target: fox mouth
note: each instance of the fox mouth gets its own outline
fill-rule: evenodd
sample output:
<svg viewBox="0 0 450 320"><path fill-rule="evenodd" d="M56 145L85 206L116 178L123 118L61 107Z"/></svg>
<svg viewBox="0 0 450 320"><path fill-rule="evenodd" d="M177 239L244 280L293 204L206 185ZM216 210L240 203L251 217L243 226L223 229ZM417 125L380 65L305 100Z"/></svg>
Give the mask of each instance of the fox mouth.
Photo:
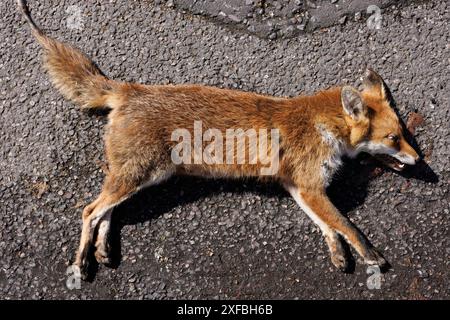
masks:
<svg viewBox="0 0 450 320"><path fill-rule="evenodd" d="M374 157L385 165L397 171L403 171L407 165L406 164L391 156L384 154L378 154Z"/></svg>

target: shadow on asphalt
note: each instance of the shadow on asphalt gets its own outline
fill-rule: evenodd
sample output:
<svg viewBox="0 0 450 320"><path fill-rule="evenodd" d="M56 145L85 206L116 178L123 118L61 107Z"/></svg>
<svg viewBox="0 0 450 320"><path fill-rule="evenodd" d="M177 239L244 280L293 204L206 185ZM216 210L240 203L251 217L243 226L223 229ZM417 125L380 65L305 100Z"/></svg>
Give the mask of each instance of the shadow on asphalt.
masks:
<svg viewBox="0 0 450 320"><path fill-rule="evenodd" d="M121 258L121 252L120 237L121 229L126 225L132 225L145 222L158 217L176 207L185 205L206 197L211 197L217 194L227 193L240 194L245 192L255 194L281 199L289 196L283 188L277 184L273 183L263 183L259 182L255 179L235 180L210 179L188 176L177 176L170 179L165 183L158 186L152 186L140 192L115 209L112 220L111 238L112 256L112 263L111 267L115 268L119 265Z"/></svg>
<svg viewBox="0 0 450 320"><path fill-rule="evenodd" d="M112 220L111 237L111 253L112 263L110 267L117 268L121 260L121 231L124 226L142 223L158 217L178 206L182 206L196 201L205 197L209 197L222 193L232 193L239 194L245 192L281 199L290 196L282 187L275 183L262 183L254 179L248 179L244 181L222 180L216 180L185 176L180 176L171 179L162 185L147 188L134 196L115 209ZM369 181L389 169L382 169L373 157L363 155L357 159L345 161L344 166L328 188L327 193L331 200L344 216L364 203L366 197ZM438 182L437 176L426 163L422 163L400 174L409 179L417 179L429 182ZM343 241L349 261L349 266L346 272L353 273L355 269L355 260L350 252L350 248L347 243ZM88 280L93 280L98 269L98 264L94 261L90 265L89 276ZM387 271L391 267L387 266L383 271ZM184 195L179 195L182 189Z"/></svg>

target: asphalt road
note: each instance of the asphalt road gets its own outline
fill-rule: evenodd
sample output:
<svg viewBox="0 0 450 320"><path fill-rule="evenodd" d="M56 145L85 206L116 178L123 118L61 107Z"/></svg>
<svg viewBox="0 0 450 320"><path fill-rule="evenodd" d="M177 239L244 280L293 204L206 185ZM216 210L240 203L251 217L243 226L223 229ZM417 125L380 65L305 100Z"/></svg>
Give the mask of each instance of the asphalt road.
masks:
<svg viewBox="0 0 450 320"><path fill-rule="evenodd" d="M357 84L360 74L367 64L383 75L395 99L401 116L415 132L416 141L427 163L402 176L379 167L369 160L369 164L349 163L329 189L332 200L381 250L393 267L381 277L380 289L369 289L366 283L369 276L358 257L352 274L342 274L333 267L320 232L279 186L251 181L218 181L176 177L163 185L142 192L115 210L115 241L117 267L113 269L100 266L90 282L82 282L80 290L66 288L66 270L73 260L80 233L82 208L98 194L102 181L104 116L80 111L56 92L40 65L40 51L16 9L13 0L0 3L0 245L0 298L43 299L128 298L161 299L186 298L266 298L335 299L339 298L450 299L449 271L450 241L449 191L450 17L448 1L429 1L424 4L415 3L398 9L390 7L382 12L382 27L378 30L368 29L365 17L349 18L332 27L289 38L265 39L243 29L230 28L211 18L194 15L175 6L144 1L29 1L33 16L49 34L73 44L92 56L106 74L115 79L151 83L198 83L284 96L308 93L337 84ZM81 11L82 25L76 25L76 9Z"/></svg>

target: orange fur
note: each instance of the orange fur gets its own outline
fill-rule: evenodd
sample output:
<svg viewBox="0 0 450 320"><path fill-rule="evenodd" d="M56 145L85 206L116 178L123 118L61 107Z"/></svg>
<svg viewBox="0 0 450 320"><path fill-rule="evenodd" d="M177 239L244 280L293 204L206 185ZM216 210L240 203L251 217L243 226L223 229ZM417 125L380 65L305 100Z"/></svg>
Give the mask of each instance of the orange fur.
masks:
<svg viewBox="0 0 450 320"><path fill-rule="evenodd" d="M100 196L83 210L83 229L76 264L85 271L88 249L93 243L94 229L104 224L96 244L96 258L101 262L108 262L106 233L109 228L108 217L113 207L144 186L160 183L173 174L193 174L205 176L272 178L284 185L302 207L322 229L330 249L333 263L340 268L346 268L346 262L339 235L343 236L369 264L383 265L385 261L356 228L336 210L325 194L325 188L330 177L339 164L339 158L369 142L376 142L405 152L416 160L417 155L404 139L398 119L385 97L381 77L369 70L365 78L365 90L361 93L350 87L337 87L322 91L310 96L283 98L197 85L155 86L116 82L106 78L89 58L77 50L47 37L34 24L23 0L18 1L38 40L44 48L45 65L55 85L63 95L83 107L90 108L106 107L111 109L105 136L106 156L109 168ZM261 161L254 164L185 164L175 165L171 160L170 153L176 142L171 140L171 133L176 129L185 128L193 135L193 125L195 120L202 120L204 128L215 128L222 132L232 128L253 129L278 129L280 133L280 164L278 172L270 177L260 177ZM391 133L398 137L398 141L392 141L388 137ZM249 155L249 145L245 144L245 153Z"/></svg>

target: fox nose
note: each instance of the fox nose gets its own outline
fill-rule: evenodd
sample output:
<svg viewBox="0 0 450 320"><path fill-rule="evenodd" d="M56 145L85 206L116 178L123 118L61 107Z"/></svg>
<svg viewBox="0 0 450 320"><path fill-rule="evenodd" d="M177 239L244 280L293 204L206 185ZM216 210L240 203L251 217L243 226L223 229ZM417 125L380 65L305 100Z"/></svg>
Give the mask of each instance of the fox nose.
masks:
<svg viewBox="0 0 450 320"><path fill-rule="evenodd" d="M415 157L415 162L416 164L420 162L422 159L423 158L419 155L417 155L416 159Z"/></svg>

